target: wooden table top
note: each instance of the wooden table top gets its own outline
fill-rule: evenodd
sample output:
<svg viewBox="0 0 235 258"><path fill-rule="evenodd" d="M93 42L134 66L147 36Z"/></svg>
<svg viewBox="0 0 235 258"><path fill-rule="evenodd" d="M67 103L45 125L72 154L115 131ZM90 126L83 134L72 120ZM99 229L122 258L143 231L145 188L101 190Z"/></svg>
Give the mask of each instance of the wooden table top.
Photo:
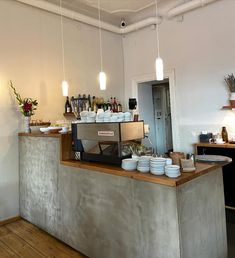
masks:
<svg viewBox="0 0 235 258"><path fill-rule="evenodd" d="M222 144L208 143L195 143L194 146L197 147L205 147L220 148L235 148L235 144L227 143Z"/></svg>

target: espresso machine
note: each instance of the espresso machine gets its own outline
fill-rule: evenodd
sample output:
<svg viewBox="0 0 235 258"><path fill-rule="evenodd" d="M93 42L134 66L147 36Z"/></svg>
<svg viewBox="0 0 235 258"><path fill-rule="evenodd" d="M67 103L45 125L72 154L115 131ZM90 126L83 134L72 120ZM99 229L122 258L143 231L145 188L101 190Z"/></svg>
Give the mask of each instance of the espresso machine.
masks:
<svg viewBox="0 0 235 258"><path fill-rule="evenodd" d="M92 123L81 123L81 121L72 123L72 147L75 154L75 159L86 161L91 161L100 162L119 165L121 164L122 159L130 157L131 153L127 151L130 143L134 141L141 141L144 137L144 121L130 122L114 122Z"/></svg>

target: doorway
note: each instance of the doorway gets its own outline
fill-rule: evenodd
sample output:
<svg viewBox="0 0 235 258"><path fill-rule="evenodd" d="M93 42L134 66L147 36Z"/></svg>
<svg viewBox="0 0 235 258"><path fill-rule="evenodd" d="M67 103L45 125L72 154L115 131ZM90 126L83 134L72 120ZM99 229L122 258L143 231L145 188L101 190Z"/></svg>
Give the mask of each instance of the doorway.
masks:
<svg viewBox="0 0 235 258"><path fill-rule="evenodd" d="M168 153L173 150L172 137L172 126L171 115L170 96L169 85L169 81L168 79L163 82L152 85L152 92L153 102L155 127L156 141L156 149L159 154Z"/></svg>
<svg viewBox="0 0 235 258"><path fill-rule="evenodd" d="M138 84L138 94L140 119L144 120L145 124L149 124L149 133L147 134L147 138L143 139L143 144L148 147L153 147L155 153L159 154L163 154L173 150L172 131L171 106L170 98L169 79L164 79L166 80L160 82L156 81L144 82Z"/></svg>
<svg viewBox="0 0 235 258"><path fill-rule="evenodd" d="M129 97L137 99L137 107L139 111L141 117L142 116L147 124L154 123L153 118L154 120L153 107L153 102L152 95L149 99L148 94L152 94L151 92L151 87L140 87L140 83L148 83L146 84L152 83L152 86L156 80L156 73L150 73L148 74L137 75L132 77L131 81L132 85L131 88L131 92L129 91L125 93L125 98L128 100ZM165 79L168 79L169 84L170 100L171 112L172 134L172 142L174 151L179 151L181 148L180 129L179 131L180 125L180 120L178 117L179 112L176 97L177 94L175 82L175 73L174 69L166 69L164 72ZM139 97L140 90L144 91L141 95L146 100L144 105L149 105L149 113L144 113L142 110L142 101ZM153 145L156 146L155 133L152 126L148 135L153 141ZM146 141L148 139L145 139L145 143Z"/></svg>

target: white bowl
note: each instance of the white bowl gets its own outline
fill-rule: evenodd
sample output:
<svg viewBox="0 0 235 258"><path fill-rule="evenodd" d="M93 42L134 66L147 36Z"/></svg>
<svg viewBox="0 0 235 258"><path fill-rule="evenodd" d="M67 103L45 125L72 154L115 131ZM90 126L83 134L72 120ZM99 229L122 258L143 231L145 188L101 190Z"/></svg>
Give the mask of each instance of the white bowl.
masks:
<svg viewBox="0 0 235 258"><path fill-rule="evenodd" d="M137 166L137 170L140 172L144 173L148 173L149 171L149 167L141 167Z"/></svg>
<svg viewBox="0 0 235 258"><path fill-rule="evenodd" d="M41 130L40 131L43 133L47 133L51 130L47 127L43 127L39 129Z"/></svg>
<svg viewBox="0 0 235 258"><path fill-rule="evenodd" d="M162 162L163 161L159 162L154 162L150 160L150 164L157 165L164 165L165 167L165 162L164 161Z"/></svg>
<svg viewBox="0 0 235 258"><path fill-rule="evenodd" d="M165 166L154 166L150 165L151 168L154 169L160 169L165 170Z"/></svg>
<svg viewBox="0 0 235 258"><path fill-rule="evenodd" d="M180 176L182 174L180 173L170 174L165 172L166 176L170 177L171 178L176 178Z"/></svg>
<svg viewBox="0 0 235 258"><path fill-rule="evenodd" d="M159 170L161 171L155 170L154 170L150 168L150 173L156 175L163 175L164 174L164 170Z"/></svg>
<svg viewBox="0 0 235 258"><path fill-rule="evenodd" d="M123 159L122 162L122 168L125 170L131 170L129 171L133 170L136 170L137 166L137 160L129 158L127 159Z"/></svg>
<svg viewBox="0 0 235 258"><path fill-rule="evenodd" d="M169 165L165 166L165 169L169 170L173 170L180 169L180 166L176 165Z"/></svg>
<svg viewBox="0 0 235 258"><path fill-rule="evenodd" d="M170 158L166 158L166 165L172 165L172 159Z"/></svg>

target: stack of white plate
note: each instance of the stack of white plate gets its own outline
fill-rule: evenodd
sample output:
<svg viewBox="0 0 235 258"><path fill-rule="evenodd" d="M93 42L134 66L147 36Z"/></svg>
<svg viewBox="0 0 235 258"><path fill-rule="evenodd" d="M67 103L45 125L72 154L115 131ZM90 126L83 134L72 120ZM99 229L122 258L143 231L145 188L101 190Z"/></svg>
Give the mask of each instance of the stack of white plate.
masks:
<svg viewBox="0 0 235 258"><path fill-rule="evenodd" d="M104 122L104 112L101 112L97 113L96 117L96 121L97 123L102 122Z"/></svg>
<svg viewBox="0 0 235 258"><path fill-rule="evenodd" d="M117 122L121 122L124 121L125 115L123 112L119 112L118 114L118 118Z"/></svg>
<svg viewBox="0 0 235 258"><path fill-rule="evenodd" d="M123 158L121 167L125 170L132 171L132 170L136 170L137 166L137 162L139 162L135 159L127 158L129 159L124 159Z"/></svg>
<svg viewBox="0 0 235 258"><path fill-rule="evenodd" d="M150 160L150 172L155 175L163 175L165 171L166 160L165 158L157 157L152 157Z"/></svg>
<svg viewBox="0 0 235 258"><path fill-rule="evenodd" d="M90 123L94 123L96 118L96 112L92 111L89 111L87 114L87 122Z"/></svg>
<svg viewBox="0 0 235 258"><path fill-rule="evenodd" d="M125 112L124 115L124 121L131 121L132 120L131 117L131 113L129 112Z"/></svg>
<svg viewBox="0 0 235 258"><path fill-rule="evenodd" d="M110 121L113 122L117 122L118 120L118 113L112 113L111 116Z"/></svg>
<svg viewBox="0 0 235 258"><path fill-rule="evenodd" d="M180 171L180 167L177 165L168 165L166 166L165 167L165 173L168 177L175 178L181 175Z"/></svg>
<svg viewBox="0 0 235 258"><path fill-rule="evenodd" d="M145 173L149 172L150 166L150 160L151 156L143 156L139 158L138 163L137 170L140 172Z"/></svg>
<svg viewBox="0 0 235 258"><path fill-rule="evenodd" d="M111 118L111 112L108 110L104 112L104 117L103 118L104 122L110 122Z"/></svg>

